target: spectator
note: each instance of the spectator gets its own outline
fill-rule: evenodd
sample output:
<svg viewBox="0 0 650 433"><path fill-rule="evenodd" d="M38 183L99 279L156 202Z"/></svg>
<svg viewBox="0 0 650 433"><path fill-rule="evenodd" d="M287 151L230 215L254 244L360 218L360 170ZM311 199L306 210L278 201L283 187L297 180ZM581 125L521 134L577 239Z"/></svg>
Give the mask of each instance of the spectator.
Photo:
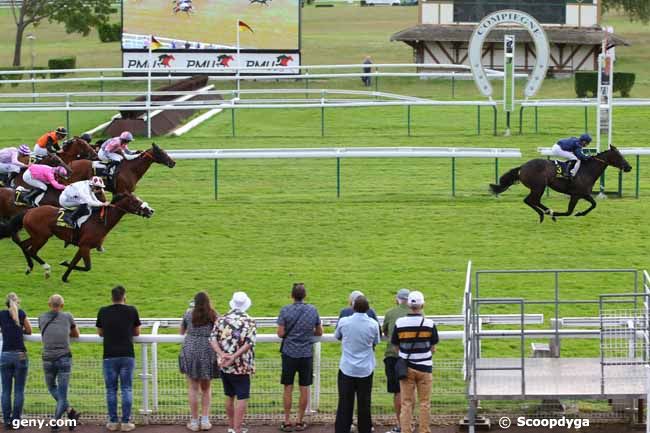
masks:
<svg viewBox="0 0 650 433"><path fill-rule="evenodd" d="M185 47L185 49L190 49L191 47L191 45L189 41L186 41L184 45Z"/></svg>
<svg viewBox="0 0 650 433"><path fill-rule="evenodd" d="M410 310L407 316L397 319L391 341L399 352L399 356L407 360L408 372L406 379L400 380L401 398L401 412L400 425L402 433L412 433L412 419L416 388L419 402L419 433L430 433L430 405L432 386L432 355L436 350L435 346L439 341L436 327L431 319L426 319L423 312L424 302L424 295L418 291L411 291L408 296L407 304Z"/></svg>
<svg viewBox="0 0 650 433"><path fill-rule="evenodd" d="M360 296L364 296L363 292L356 290L350 293L348 300L349 306L341 310L338 318L339 320L344 317L348 317L353 315L354 311L353 306L356 298ZM367 314L367 315L373 319L378 323L379 323L377 316L375 312L372 308L369 308Z"/></svg>
<svg viewBox="0 0 650 433"><path fill-rule="evenodd" d="M12 430L13 420L20 420L24 402L24 391L28 370L28 360L23 335L30 335L32 331L31 326L24 311L20 308L20 300L14 292L7 294L6 303L7 310L0 311L0 328L2 335L2 351L0 357L0 370L2 382L2 395L1 400L4 426L6 430ZM14 397L13 408L11 398L13 386Z"/></svg>
<svg viewBox="0 0 650 433"><path fill-rule="evenodd" d="M303 283L295 283L292 288L291 296L294 302L282 308L277 320L278 327L277 334L283 340L281 346L282 367L281 384L285 386L283 398L285 419L279 430L286 431L294 431L294 426L291 422L291 412L293 388L296 372L299 376L300 398L295 427L295 431L304 431L307 427L303 419L309 398L309 388L312 384L313 350L314 336L321 336L323 332L321 321L317 310L313 305L305 304L306 290Z"/></svg>
<svg viewBox="0 0 650 433"><path fill-rule="evenodd" d="M191 419L187 426L190 431L209 430L212 426L209 420L209 413L211 402L211 379L218 377L218 370L215 365L216 355L210 344L210 335L216 321L217 315L210 302L208 295L204 292L198 292L194 298L193 307L184 314L181 325L180 333L185 336L179 359L180 371L187 376L188 388L188 397L191 415ZM201 396L201 417L199 421L199 400Z"/></svg>
<svg viewBox="0 0 650 433"><path fill-rule="evenodd" d="M403 288L398 291L395 300L397 306L389 310L385 314L382 328L384 336L387 336L387 346L384 357L385 371L387 382L387 392L394 395L394 408L397 420L397 426L390 431L396 433L400 433L400 417L401 407L400 384L395 369L395 365L398 358L398 352L392 344L391 340L396 321L400 318L405 316L410 312L406 304L409 293L408 289Z"/></svg>
<svg viewBox="0 0 650 433"><path fill-rule="evenodd" d="M362 81L364 85L364 86L369 87L371 86L371 77L369 76L362 76ZM373 63L370 56L366 56L364 59L363 64L366 65L370 65ZM369 74L372 72L372 68L369 66L364 66L363 69L363 73L365 74Z"/></svg>
<svg viewBox="0 0 650 433"><path fill-rule="evenodd" d="M358 296L353 303L354 312L352 316L342 318L338 323L335 333L335 337L342 341L342 356L339 364L338 381L338 390L339 398L335 424L335 433L349 433L352 424L355 399L355 394L358 402L358 433L371 433L372 426L371 417L371 397L373 373L375 366L374 347L380 342L380 336L378 324L366 314L369 309L368 300L363 296Z"/></svg>
<svg viewBox="0 0 650 433"><path fill-rule="evenodd" d="M106 428L110 431L120 430L126 432L134 430L135 426L130 420L133 396L132 384L135 361L133 342L133 337L140 335L140 321L138 312L136 308L126 304L125 288L118 285L112 289L112 305L103 307L99 310L96 323L99 335L103 337L103 369L109 418ZM118 380L120 384L122 401L122 414L121 423L118 422L117 403Z"/></svg>
<svg viewBox="0 0 650 433"><path fill-rule="evenodd" d="M69 406L67 397L72 365L72 357L70 349L70 337L79 337L79 331L72 315L62 311L64 307L64 300L61 295L55 294L48 299L49 311L40 315L38 320L43 346L42 359L46 385L56 404L54 419L60 420L65 412L69 420L78 421L80 414ZM59 431L59 427L53 426L51 431L55 432Z"/></svg>
<svg viewBox="0 0 650 433"><path fill-rule="evenodd" d="M218 357L225 397L225 408L229 423L228 433L243 433L242 424L246 413L247 405L250 394L250 376L255 373L254 353L253 349L256 338L256 323L246 312L252 304L250 298L243 292L235 292L229 304L232 309L224 316L219 317L211 336L211 344Z"/></svg>

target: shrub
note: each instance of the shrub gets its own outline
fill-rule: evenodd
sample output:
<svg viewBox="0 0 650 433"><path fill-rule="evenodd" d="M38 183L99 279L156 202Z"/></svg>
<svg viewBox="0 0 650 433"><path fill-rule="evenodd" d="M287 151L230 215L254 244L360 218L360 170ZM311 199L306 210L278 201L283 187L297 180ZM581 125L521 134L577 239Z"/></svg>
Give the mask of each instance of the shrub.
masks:
<svg viewBox="0 0 650 433"><path fill-rule="evenodd" d="M122 26L118 23L112 24L109 23L105 24L100 24L98 27L98 33L100 41L105 43L112 42L116 42L121 40Z"/></svg>
<svg viewBox="0 0 650 433"><path fill-rule="evenodd" d="M73 56L69 57L65 57L49 59L48 64L48 69L72 69L76 68L76 57ZM52 78L57 78L61 76L65 75L65 73L51 73L50 76Z"/></svg>
<svg viewBox="0 0 650 433"><path fill-rule="evenodd" d="M23 74L0 74L0 80L19 80L23 78ZM1 70L14 71L18 71L26 69L22 66L14 67L16 66L11 66L7 67L0 67ZM14 87L18 86L18 83L11 83L11 86ZM0 84L1 88L2 84Z"/></svg>
<svg viewBox="0 0 650 433"><path fill-rule="evenodd" d="M590 96L597 97L598 73L594 71L582 71L575 74L575 90L577 97L582 98ZM614 75L614 85L613 92L620 91L622 97L629 97L635 81L635 73L615 72Z"/></svg>

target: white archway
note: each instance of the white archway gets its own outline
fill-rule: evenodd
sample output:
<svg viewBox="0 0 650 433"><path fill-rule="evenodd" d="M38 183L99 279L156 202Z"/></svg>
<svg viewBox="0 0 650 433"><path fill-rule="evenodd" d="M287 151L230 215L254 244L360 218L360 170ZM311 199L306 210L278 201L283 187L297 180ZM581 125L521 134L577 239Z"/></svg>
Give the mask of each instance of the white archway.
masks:
<svg viewBox="0 0 650 433"><path fill-rule="evenodd" d="M492 87L483 68L482 61L483 44L490 31L499 24L516 24L526 29L535 43L536 51L536 64L526 85L524 93L527 98L534 96L539 89L545 77L549 64L549 56L550 48L547 36L541 25L530 15L524 12L516 10L500 10L487 15L477 26L473 33L468 49L470 65L474 76L474 80L480 92L486 96L491 97L492 93Z"/></svg>

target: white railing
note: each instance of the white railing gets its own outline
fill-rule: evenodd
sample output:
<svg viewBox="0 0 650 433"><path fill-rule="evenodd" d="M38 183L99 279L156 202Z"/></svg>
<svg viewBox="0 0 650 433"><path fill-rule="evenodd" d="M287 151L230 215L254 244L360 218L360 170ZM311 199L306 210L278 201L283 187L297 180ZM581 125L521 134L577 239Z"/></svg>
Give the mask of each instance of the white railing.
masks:
<svg viewBox="0 0 650 433"><path fill-rule="evenodd" d="M617 148L622 155L642 156L646 155L650 155L650 147L648 148L635 147L631 148L624 148L620 147L622 148ZM551 149L552 148L546 147L539 147L538 150L539 153L544 156L553 156L554 154Z"/></svg>

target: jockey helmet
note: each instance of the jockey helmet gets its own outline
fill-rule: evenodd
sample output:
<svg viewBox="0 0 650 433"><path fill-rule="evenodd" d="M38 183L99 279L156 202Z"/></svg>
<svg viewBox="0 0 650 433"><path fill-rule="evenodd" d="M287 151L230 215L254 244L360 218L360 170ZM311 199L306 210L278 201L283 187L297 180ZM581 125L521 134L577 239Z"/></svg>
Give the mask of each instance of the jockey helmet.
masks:
<svg viewBox="0 0 650 433"><path fill-rule="evenodd" d="M54 169L54 172L59 175L64 177L68 175L66 168L62 166L59 166Z"/></svg>
<svg viewBox="0 0 650 433"><path fill-rule="evenodd" d="M21 155L30 155L31 152L29 147L27 145L23 144L19 146L18 151Z"/></svg>
<svg viewBox="0 0 650 433"><path fill-rule="evenodd" d="M579 138L579 140L588 144L592 141L592 139L590 135L585 133L586 134L582 134Z"/></svg>
<svg viewBox="0 0 650 433"><path fill-rule="evenodd" d="M105 188L105 185L101 177L95 176L91 178L90 183L91 186L101 188Z"/></svg>
<svg viewBox="0 0 650 433"><path fill-rule="evenodd" d="M66 128L61 126L62 127L58 127L55 131L56 134L59 135L63 136L63 137L67 136L68 132Z"/></svg>
<svg viewBox="0 0 650 433"><path fill-rule="evenodd" d="M134 140L133 135L129 131L125 131L121 133L119 137L122 141L126 141L129 142Z"/></svg>
<svg viewBox="0 0 650 433"><path fill-rule="evenodd" d="M91 134L85 133L81 135L80 138L88 143L90 143L92 139L92 136L90 135Z"/></svg>

